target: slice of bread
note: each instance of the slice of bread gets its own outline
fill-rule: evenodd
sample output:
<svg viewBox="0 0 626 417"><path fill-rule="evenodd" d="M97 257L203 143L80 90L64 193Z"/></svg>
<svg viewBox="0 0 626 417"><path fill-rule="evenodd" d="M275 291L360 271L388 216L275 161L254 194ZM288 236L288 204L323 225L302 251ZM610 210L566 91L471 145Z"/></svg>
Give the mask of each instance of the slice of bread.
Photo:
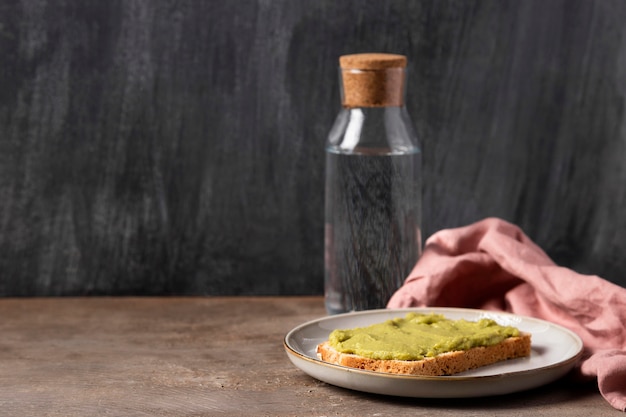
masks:
<svg viewBox="0 0 626 417"><path fill-rule="evenodd" d="M436 376L451 375L479 367L510 359L530 356L531 348L531 335L527 333L520 333L520 336L510 337L497 344L483 347L475 347L468 350L448 352L420 360L389 360L373 359L353 354L342 353L334 349L327 341L317 346L317 355L321 360L331 363L348 367L386 373L428 376Z"/></svg>

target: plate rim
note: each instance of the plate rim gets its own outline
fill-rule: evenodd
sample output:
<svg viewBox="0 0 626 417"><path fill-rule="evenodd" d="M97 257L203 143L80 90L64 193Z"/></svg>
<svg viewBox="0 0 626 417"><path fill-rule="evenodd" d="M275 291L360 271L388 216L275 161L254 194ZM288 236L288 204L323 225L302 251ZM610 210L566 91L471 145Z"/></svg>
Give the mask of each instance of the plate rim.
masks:
<svg viewBox="0 0 626 417"><path fill-rule="evenodd" d="M577 364L584 352L584 344L580 336L573 331L561 325L543 319L502 311L454 307L406 307L408 308L380 309L368 310L324 316L304 322L287 332L283 339L283 345L288 354L316 365L326 366L332 369L360 374L377 378L388 378L412 381L447 382L458 382L470 380L480 380L499 379L525 375L564 367ZM459 313L486 314L514 317L529 321L546 324L568 334L577 342L578 350L570 356L552 364L534 368L488 375L460 375L438 376L394 374L379 372L348 367L323 361L300 352L290 345L288 339L298 331L306 327L335 318L343 318L351 316L363 316L383 313L422 312L435 312L439 311L453 311Z"/></svg>

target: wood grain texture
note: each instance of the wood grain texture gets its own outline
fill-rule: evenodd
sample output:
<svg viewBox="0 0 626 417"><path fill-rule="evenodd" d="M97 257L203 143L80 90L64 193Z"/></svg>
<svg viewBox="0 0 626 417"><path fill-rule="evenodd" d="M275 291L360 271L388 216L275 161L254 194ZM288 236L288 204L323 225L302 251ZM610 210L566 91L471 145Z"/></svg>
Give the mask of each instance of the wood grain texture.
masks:
<svg viewBox="0 0 626 417"><path fill-rule="evenodd" d="M344 1L241 0L236 2L143 0L97 2L33 0L1 2L0 8L0 295L153 294L320 294L322 289L324 139L338 110L337 59L343 53L383 51L407 54L411 67L407 104L424 147L424 237L442 228L462 225L494 215L518 224L560 264L626 285L626 114L626 3L620 0L476 1L433 0L372 2Z"/></svg>
<svg viewBox="0 0 626 417"><path fill-rule="evenodd" d="M13 417L130 416L234 416L267 417L300 416L452 416L464 415L497 416L614 416L617 412L601 396L595 384L576 383L566 380L530 391L498 397L434 400L390 397L361 393L335 387L313 379L292 365L285 352L282 342L287 332L296 326L325 314L322 297L240 297L140 298L73 298L0 299L0 353L0 414Z"/></svg>

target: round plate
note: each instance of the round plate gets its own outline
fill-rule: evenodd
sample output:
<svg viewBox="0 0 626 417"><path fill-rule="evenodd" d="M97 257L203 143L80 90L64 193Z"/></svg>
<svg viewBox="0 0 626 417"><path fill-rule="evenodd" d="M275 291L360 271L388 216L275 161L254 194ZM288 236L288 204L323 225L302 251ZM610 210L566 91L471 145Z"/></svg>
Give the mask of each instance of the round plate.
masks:
<svg viewBox="0 0 626 417"><path fill-rule="evenodd" d="M454 308L410 308L373 310L329 316L305 323L293 329L285 336L284 345L289 358L294 365L311 376L329 384L360 391L386 395L427 398L460 398L507 394L540 386L560 378L574 367L582 354L583 344L579 336L565 328L543 320L500 312ZM324 362L318 359L315 350L317 345L328 339L331 330L361 327L398 317L402 317L408 312L443 314L448 319L464 319L474 321L484 318L490 318L502 325L510 325L532 334L532 351L530 357L510 360L486 366L451 376L417 376L388 374L351 368Z"/></svg>

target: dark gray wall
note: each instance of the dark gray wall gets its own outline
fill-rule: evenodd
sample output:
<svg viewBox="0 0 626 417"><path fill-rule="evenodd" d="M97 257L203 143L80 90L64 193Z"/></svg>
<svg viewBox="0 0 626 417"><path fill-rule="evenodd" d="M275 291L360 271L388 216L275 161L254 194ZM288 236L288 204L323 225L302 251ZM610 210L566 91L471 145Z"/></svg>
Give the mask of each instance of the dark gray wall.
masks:
<svg viewBox="0 0 626 417"><path fill-rule="evenodd" d="M560 264L626 285L626 1L616 0L337 1L333 0L209 1L121 0L116 1L4 0L0 5L0 295L162 294L318 294L322 292L324 139L339 106L336 66L339 54L379 50L407 54L411 63L408 106L424 146L424 235L494 215L517 223Z"/></svg>

